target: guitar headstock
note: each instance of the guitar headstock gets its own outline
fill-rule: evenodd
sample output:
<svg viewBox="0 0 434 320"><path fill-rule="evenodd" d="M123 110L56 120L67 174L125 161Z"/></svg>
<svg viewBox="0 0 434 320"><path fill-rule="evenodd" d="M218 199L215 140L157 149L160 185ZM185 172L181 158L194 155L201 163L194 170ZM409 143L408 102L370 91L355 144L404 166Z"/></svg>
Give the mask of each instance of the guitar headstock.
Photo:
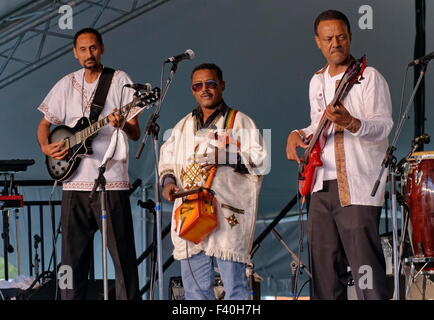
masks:
<svg viewBox="0 0 434 320"><path fill-rule="evenodd" d="M138 101L136 105L140 107L145 107L157 102L160 98L160 88L156 87L149 91L139 91L136 95L137 99L138 97Z"/></svg>
<svg viewBox="0 0 434 320"><path fill-rule="evenodd" d="M347 83L351 86L354 84L359 84L362 79L363 81L363 73L366 67L366 55L363 55L360 59L356 60L353 61L347 69L342 79L342 82Z"/></svg>
<svg viewBox="0 0 434 320"><path fill-rule="evenodd" d="M341 101L346 94L347 94L354 84L359 84L362 79L363 81L363 73L366 67L366 57L365 55L358 60L353 60L346 70L336 90L334 98L332 104L335 105L339 101Z"/></svg>

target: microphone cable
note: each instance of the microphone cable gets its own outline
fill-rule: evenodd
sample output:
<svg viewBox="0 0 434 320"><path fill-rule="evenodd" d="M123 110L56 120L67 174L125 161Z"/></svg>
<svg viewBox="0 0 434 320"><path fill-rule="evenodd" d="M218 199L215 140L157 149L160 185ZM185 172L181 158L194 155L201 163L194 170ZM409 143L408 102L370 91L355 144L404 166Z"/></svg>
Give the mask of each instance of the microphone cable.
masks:
<svg viewBox="0 0 434 320"><path fill-rule="evenodd" d="M187 261L191 274L192 277L203 298L205 298L202 300L210 300L204 293L197 280L194 275L191 265L190 260L188 254L188 244L187 240L185 240L186 248L186 257ZM211 272L213 271L212 269ZM184 283L183 286L184 288ZM185 288L184 291L185 293ZM212 260L212 257L211 258ZM212 264L212 261L211 262ZM214 280L214 277L213 278ZM213 287L213 284L212 285Z"/></svg>
<svg viewBox="0 0 434 320"><path fill-rule="evenodd" d="M406 85L406 81L408 73L408 71L410 67L407 65L406 67L404 76L401 89L400 101L399 114L399 120L402 116L403 110L402 111L403 107L404 95Z"/></svg>

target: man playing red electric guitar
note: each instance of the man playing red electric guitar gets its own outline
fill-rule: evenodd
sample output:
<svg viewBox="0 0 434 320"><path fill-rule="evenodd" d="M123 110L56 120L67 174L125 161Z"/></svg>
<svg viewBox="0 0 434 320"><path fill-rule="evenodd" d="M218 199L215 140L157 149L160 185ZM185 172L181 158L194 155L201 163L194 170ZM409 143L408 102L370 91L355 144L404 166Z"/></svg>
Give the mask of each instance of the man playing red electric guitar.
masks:
<svg viewBox="0 0 434 320"><path fill-rule="evenodd" d="M310 159L301 159L296 152L298 147L307 149L311 137L315 135L323 114L331 123L322 134L324 138L320 158L321 165L317 167L311 190L311 199L308 216L308 234L311 251L314 299L347 299L347 265L351 268L358 299L388 299L386 282L385 265L379 234L379 221L384 198L385 175L375 198L370 195L373 185L377 178L383 157L388 145L387 138L393 125L391 113L391 101L388 86L382 75L375 68L367 67L359 84L354 84L342 100L331 103L334 99L336 88L353 60L350 51L352 36L349 22L346 16L339 11L329 10L322 13L316 18L314 26L316 43L328 63L311 78L309 91L311 124L304 129L292 131L288 137L286 151L289 160L294 160L301 164Z"/></svg>

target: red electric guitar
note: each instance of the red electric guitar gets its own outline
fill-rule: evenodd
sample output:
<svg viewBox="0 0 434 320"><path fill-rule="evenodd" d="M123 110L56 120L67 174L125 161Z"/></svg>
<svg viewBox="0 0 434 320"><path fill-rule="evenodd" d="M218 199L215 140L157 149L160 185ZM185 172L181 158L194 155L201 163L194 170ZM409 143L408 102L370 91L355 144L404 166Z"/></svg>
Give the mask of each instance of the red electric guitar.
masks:
<svg viewBox="0 0 434 320"><path fill-rule="evenodd" d="M324 134L331 123L323 114L317 129L311 140L310 140L308 148L306 149L299 168L299 192L303 197L308 195L311 193L315 180L317 168L322 166L321 153L326 141ZM358 84L364 78L362 76L366 66L366 57L364 56L358 60L354 60L348 67L338 85L333 99L330 104L334 106L346 96L354 84Z"/></svg>

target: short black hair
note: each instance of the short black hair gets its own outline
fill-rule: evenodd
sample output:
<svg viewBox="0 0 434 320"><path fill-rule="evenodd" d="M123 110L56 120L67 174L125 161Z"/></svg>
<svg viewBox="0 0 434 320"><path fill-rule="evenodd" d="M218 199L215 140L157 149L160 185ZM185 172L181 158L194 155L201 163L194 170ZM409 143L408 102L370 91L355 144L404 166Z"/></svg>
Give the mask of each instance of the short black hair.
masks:
<svg viewBox="0 0 434 320"><path fill-rule="evenodd" d="M88 27L80 30L75 34L73 42L74 46L75 47L76 47L76 43L79 36L86 33L90 33L95 35L97 39L98 42L102 45L103 45L103 41L100 32L93 28Z"/></svg>
<svg viewBox="0 0 434 320"><path fill-rule="evenodd" d="M351 29L349 21L345 14L339 11L335 10L328 10L319 14L314 23L314 29L315 35L319 36L318 35L317 29L319 24L321 21L332 20L340 20L344 21L347 26L348 31L351 35Z"/></svg>
<svg viewBox="0 0 434 320"><path fill-rule="evenodd" d="M193 77L193 75L196 71L204 69L214 70L215 71L218 78L222 83L223 81L223 74L221 69L216 64L210 63L204 63L197 66L192 70L191 75L191 80Z"/></svg>

